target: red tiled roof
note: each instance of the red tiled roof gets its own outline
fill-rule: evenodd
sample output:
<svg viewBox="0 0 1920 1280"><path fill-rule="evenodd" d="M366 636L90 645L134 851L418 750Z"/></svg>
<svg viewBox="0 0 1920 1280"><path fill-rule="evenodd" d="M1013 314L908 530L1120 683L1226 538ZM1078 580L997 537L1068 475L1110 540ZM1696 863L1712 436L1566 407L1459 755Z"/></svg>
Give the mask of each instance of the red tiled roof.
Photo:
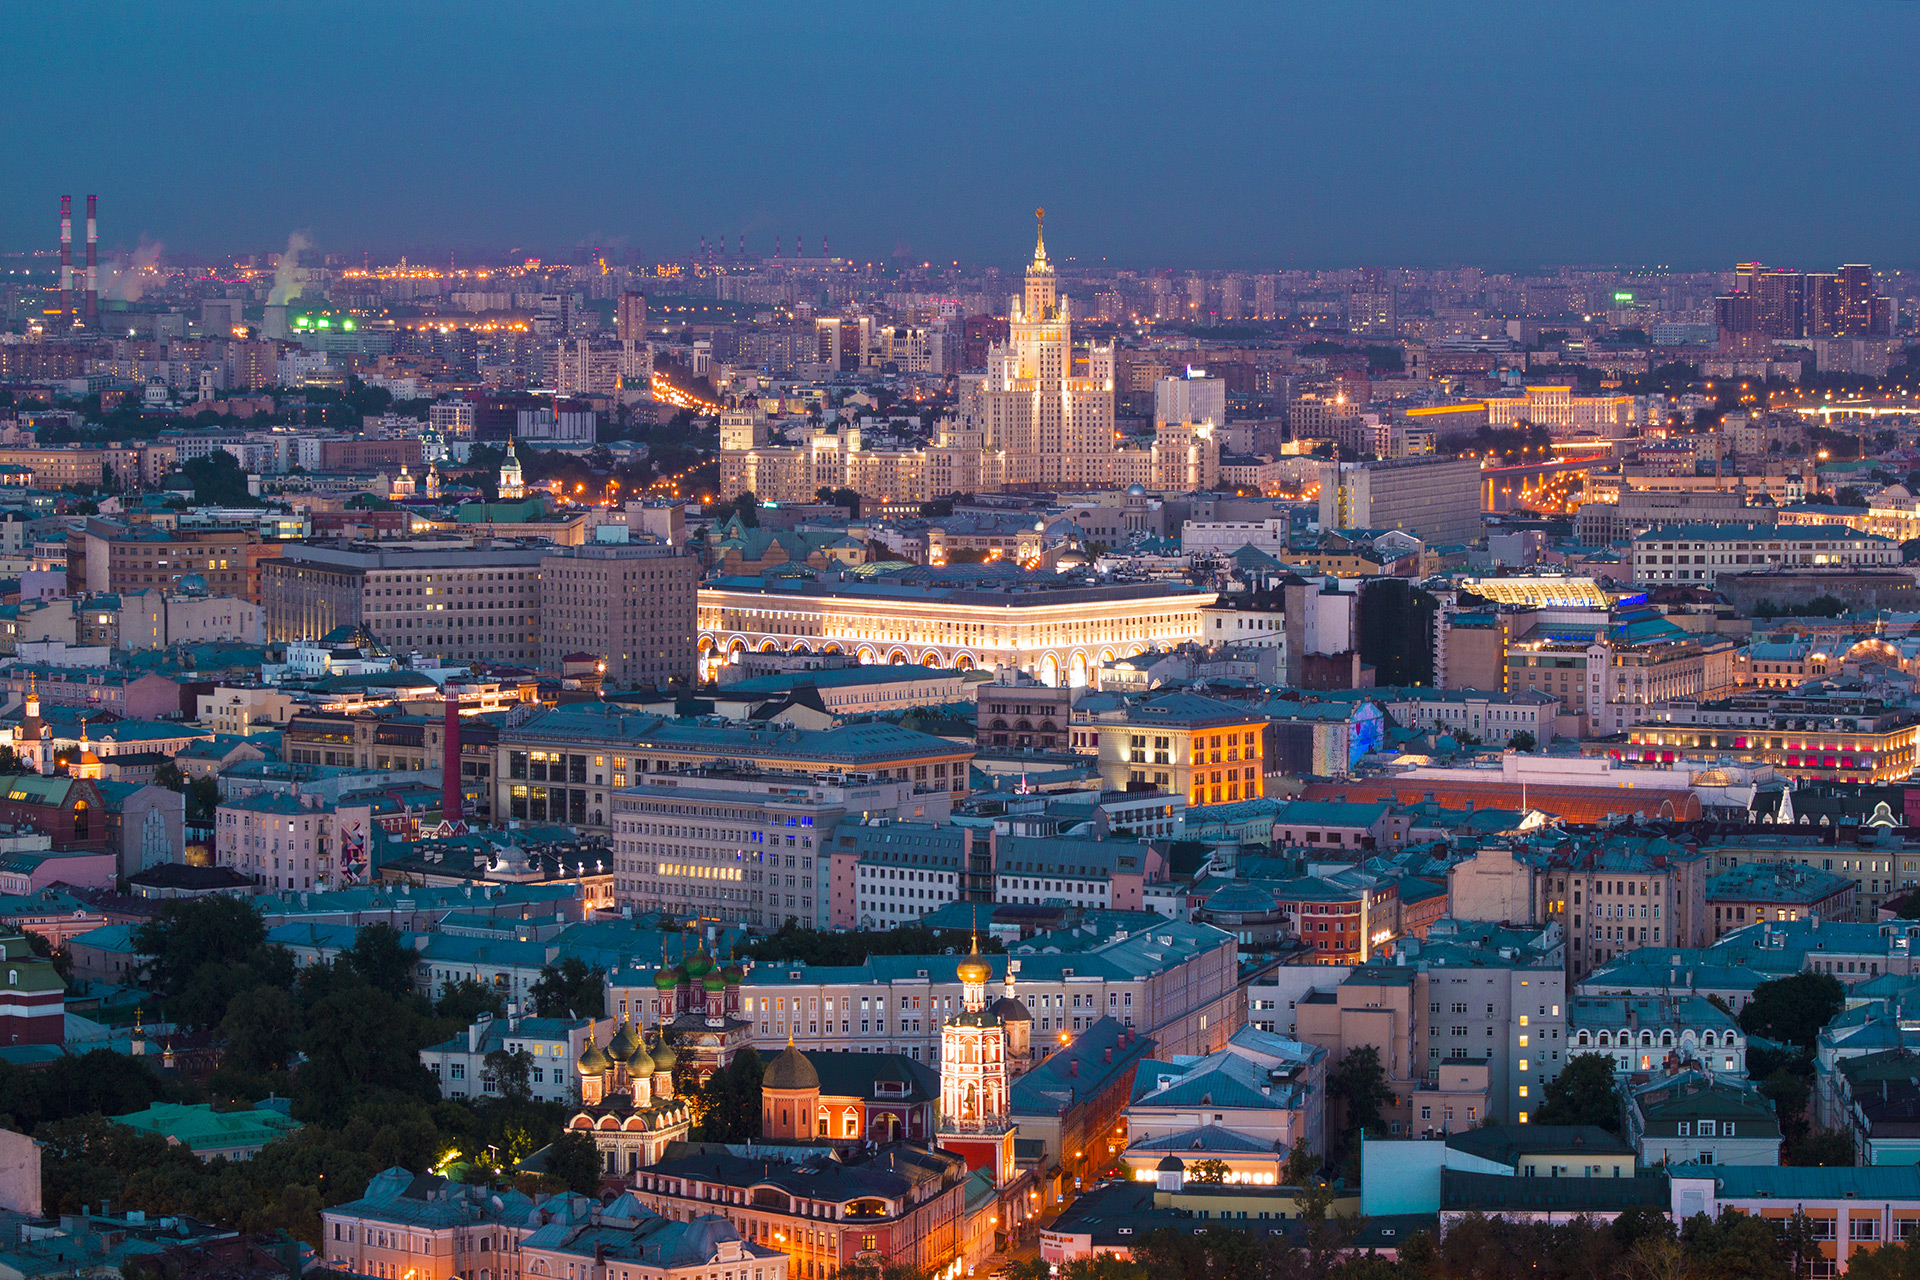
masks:
<svg viewBox="0 0 1920 1280"><path fill-rule="evenodd" d="M1652 820L1693 821L1703 817L1698 798L1689 790L1528 784L1524 788L1524 806L1545 811L1573 824L1599 824L1610 814L1630 813ZM1304 789L1302 799L1357 802L1384 801L1410 805L1429 800L1446 809L1520 809L1523 802L1522 784L1501 782L1456 783L1433 779L1366 779L1343 782L1309 783Z"/></svg>

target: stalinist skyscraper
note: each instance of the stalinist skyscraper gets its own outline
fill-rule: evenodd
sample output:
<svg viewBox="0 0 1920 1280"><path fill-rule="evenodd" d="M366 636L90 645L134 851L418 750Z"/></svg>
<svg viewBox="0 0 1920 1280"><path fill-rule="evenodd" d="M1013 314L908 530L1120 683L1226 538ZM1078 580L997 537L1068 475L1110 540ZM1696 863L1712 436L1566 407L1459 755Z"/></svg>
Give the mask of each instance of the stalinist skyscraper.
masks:
<svg viewBox="0 0 1920 1280"><path fill-rule="evenodd" d="M990 347L983 405L987 448L1005 450L1007 488L1049 488L1099 487L1112 482L1114 446L1114 359L1112 346L1091 346L1083 376L1074 376L1070 314L1067 299L1057 293L1057 280L1044 245L1044 210L1036 210L1039 228L1034 256L1026 274L1024 295L1010 300L1009 342Z"/></svg>

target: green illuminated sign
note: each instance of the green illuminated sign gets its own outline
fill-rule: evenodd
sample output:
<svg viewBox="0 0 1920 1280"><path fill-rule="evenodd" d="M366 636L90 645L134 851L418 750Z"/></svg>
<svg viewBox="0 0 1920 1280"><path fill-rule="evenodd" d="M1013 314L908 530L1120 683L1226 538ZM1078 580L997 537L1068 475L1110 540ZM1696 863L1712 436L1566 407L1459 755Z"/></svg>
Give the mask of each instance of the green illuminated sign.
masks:
<svg viewBox="0 0 1920 1280"><path fill-rule="evenodd" d="M1634 295L1630 292L1615 292L1612 299L1617 303L1630 303L1634 301Z"/></svg>

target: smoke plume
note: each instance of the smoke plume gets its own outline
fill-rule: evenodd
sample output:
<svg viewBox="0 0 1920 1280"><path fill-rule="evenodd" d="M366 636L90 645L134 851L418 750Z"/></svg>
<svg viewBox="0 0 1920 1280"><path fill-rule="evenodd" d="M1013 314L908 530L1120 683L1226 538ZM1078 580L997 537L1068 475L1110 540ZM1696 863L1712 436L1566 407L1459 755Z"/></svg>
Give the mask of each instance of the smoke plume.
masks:
<svg viewBox="0 0 1920 1280"><path fill-rule="evenodd" d="M304 275L298 269L299 255L312 247L311 241L304 233L296 231L290 234L286 250L280 256L275 272L274 283L268 299L270 305L286 304L299 298L304 286Z"/></svg>
<svg viewBox="0 0 1920 1280"><path fill-rule="evenodd" d="M100 292L104 299L137 302L141 298L151 273L156 267L164 247L161 242L143 236L132 257L118 256L103 269Z"/></svg>

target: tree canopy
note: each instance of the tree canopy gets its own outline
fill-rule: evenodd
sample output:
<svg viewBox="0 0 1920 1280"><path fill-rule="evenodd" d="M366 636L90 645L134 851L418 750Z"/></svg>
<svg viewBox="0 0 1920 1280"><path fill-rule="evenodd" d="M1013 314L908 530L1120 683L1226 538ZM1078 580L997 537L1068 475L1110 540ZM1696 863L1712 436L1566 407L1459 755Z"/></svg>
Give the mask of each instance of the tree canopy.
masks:
<svg viewBox="0 0 1920 1280"><path fill-rule="evenodd" d="M1739 1012L1739 1024L1747 1033L1795 1045L1810 1051L1821 1031L1841 1009L1844 1003L1844 990L1838 979L1828 973L1802 972L1760 983L1755 989L1752 998Z"/></svg>
<svg viewBox="0 0 1920 1280"><path fill-rule="evenodd" d="M1586 1053L1573 1056L1555 1078L1546 1085L1544 1103L1532 1119L1534 1123L1554 1125L1592 1125L1617 1134L1621 1129L1621 1101L1612 1061L1606 1054Z"/></svg>

